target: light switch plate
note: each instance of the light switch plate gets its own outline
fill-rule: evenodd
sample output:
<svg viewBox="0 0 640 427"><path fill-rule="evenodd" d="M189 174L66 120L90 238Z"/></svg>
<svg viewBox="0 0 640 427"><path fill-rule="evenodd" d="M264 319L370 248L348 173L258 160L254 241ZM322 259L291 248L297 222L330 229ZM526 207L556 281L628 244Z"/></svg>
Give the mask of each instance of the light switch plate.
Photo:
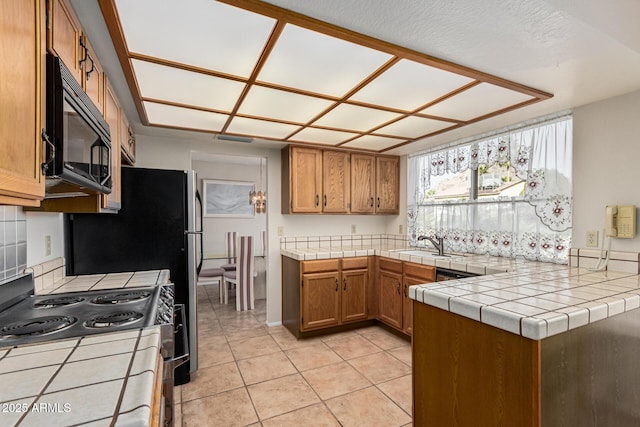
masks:
<svg viewBox="0 0 640 427"><path fill-rule="evenodd" d="M399 226L399 234L402 235L403 233L403 226L401 223Z"/></svg>
<svg viewBox="0 0 640 427"><path fill-rule="evenodd" d="M598 239L599 241L598 231L592 231L594 230L590 231L587 231L586 236L586 247L598 247Z"/></svg>
<svg viewBox="0 0 640 427"><path fill-rule="evenodd" d="M45 256L50 256L51 254L51 237L50 235L46 235L45 238Z"/></svg>
<svg viewBox="0 0 640 427"><path fill-rule="evenodd" d="M283 237L284 235L284 227L282 226L280 226L277 228L278 234L279 237Z"/></svg>
<svg viewBox="0 0 640 427"><path fill-rule="evenodd" d="M354 234L356 233L356 224L351 224L351 233Z"/></svg>

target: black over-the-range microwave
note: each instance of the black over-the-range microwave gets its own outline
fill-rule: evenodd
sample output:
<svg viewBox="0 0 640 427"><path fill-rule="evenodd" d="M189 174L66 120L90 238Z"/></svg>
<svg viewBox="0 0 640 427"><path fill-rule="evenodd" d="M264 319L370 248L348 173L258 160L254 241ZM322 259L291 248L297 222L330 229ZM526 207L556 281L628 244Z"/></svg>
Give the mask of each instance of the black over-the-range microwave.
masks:
<svg viewBox="0 0 640 427"><path fill-rule="evenodd" d="M91 99L87 95L62 61L54 55L47 54L46 101L46 127L43 131L43 138L46 143L46 158L43 164L43 172L46 177L46 198L77 196L100 193L110 194L112 185L111 172L111 148L109 127Z"/></svg>

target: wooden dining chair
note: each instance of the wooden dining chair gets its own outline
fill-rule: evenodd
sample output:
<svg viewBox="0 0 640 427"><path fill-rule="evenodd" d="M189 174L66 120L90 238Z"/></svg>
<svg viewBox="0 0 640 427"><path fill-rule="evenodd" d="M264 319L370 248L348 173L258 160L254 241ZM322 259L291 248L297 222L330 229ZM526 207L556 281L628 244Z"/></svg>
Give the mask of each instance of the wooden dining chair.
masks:
<svg viewBox="0 0 640 427"><path fill-rule="evenodd" d="M244 311L254 309L254 279L255 275L254 268L254 255L253 236L241 236L238 240L238 251L239 253L237 266L235 271L225 271L224 278L225 283L223 287L225 303L228 303L228 293L229 285L234 284L236 289L236 311Z"/></svg>

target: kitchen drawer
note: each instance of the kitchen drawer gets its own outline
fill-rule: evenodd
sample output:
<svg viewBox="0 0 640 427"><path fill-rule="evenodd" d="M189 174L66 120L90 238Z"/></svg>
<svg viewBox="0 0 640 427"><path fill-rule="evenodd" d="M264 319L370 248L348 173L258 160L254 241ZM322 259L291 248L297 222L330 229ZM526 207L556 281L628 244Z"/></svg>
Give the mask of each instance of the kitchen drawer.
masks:
<svg viewBox="0 0 640 427"><path fill-rule="evenodd" d="M368 257L351 257L347 258L342 258L342 270L361 269L368 268Z"/></svg>
<svg viewBox="0 0 640 427"><path fill-rule="evenodd" d="M329 260L324 260L304 261L302 264L302 273L306 274L307 273L323 272L334 271L338 271L339 267L340 259L327 259Z"/></svg>
<svg viewBox="0 0 640 427"><path fill-rule="evenodd" d="M415 278L420 280L431 281L435 281L435 267L431 266L426 266L418 264L410 263L406 262L404 265L404 274L409 277Z"/></svg>
<svg viewBox="0 0 640 427"><path fill-rule="evenodd" d="M385 258L379 258L379 269L382 270L393 272L400 274L402 274L403 270L402 266L403 262L401 261Z"/></svg>

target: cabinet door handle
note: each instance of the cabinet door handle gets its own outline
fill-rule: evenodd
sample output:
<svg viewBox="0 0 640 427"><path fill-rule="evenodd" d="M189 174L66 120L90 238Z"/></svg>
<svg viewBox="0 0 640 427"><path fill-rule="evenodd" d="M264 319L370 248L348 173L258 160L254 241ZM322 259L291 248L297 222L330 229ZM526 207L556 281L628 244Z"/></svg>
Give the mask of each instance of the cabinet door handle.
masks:
<svg viewBox="0 0 640 427"><path fill-rule="evenodd" d="M53 161L55 157L56 152L56 148L50 139L45 129L42 129L41 133L41 137L46 143L49 148L49 152L48 157L45 161L41 166L43 174L46 174L49 166Z"/></svg>
<svg viewBox="0 0 640 427"><path fill-rule="evenodd" d="M370 207L373 208L374 206L374 197L371 197L371 203Z"/></svg>
<svg viewBox="0 0 640 427"><path fill-rule="evenodd" d="M339 281L336 277L335 281L336 285L336 292L340 291L339 290Z"/></svg>
<svg viewBox="0 0 640 427"><path fill-rule="evenodd" d="M405 282L404 287L404 289L403 294L404 292L404 297L407 297L407 294L408 286Z"/></svg>
<svg viewBox="0 0 640 427"><path fill-rule="evenodd" d="M347 285L347 278L345 278L347 277L343 278L343 291L346 291Z"/></svg>
<svg viewBox="0 0 640 427"><path fill-rule="evenodd" d="M399 281L397 284L397 292L399 296L401 294L400 287L401 286Z"/></svg>
<svg viewBox="0 0 640 427"><path fill-rule="evenodd" d="M324 205L326 208L327 204L327 197L325 193L324 198Z"/></svg>
<svg viewBox="0 0 640 427"><path fill-rule="evenodd" d="M315 202L315 206L318 207L319 205L319 196L320 195L316 194Z"/></svg>
<svg viewBox="0 0 640 427"><path fill-rule="evenodd" d="M380 200L380 197L378 197L377 200L377 208L380 208L380 202L381 204Z"/></svg>

